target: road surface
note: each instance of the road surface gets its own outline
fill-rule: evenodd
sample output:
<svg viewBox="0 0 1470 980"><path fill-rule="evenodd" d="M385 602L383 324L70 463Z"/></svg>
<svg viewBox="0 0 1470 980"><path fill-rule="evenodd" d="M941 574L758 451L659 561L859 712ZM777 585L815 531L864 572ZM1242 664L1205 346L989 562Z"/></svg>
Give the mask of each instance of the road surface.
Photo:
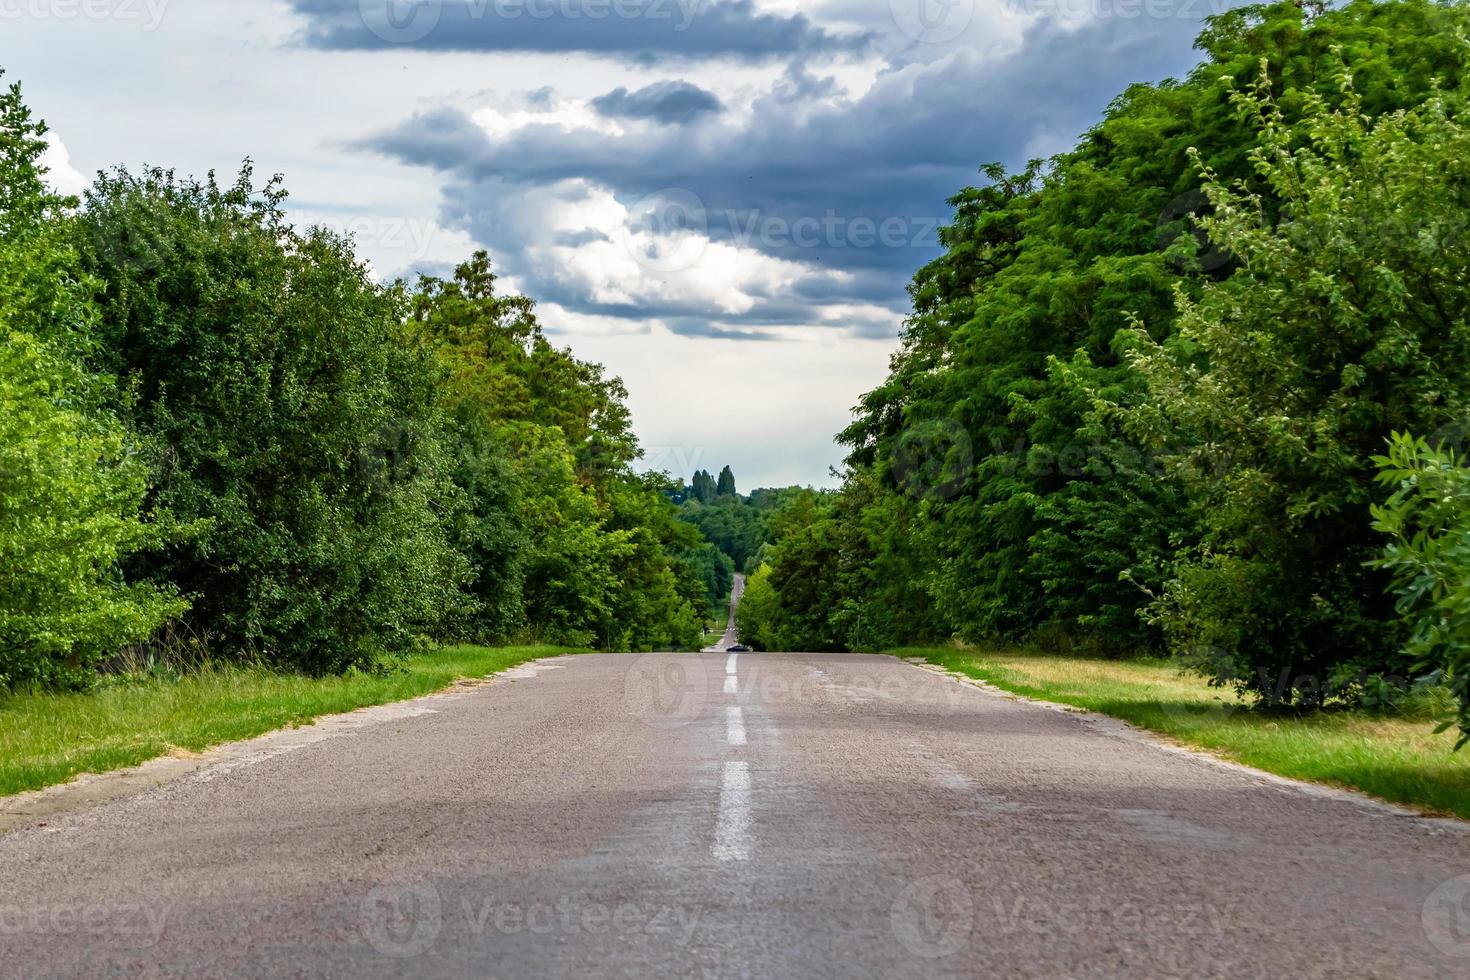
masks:
<svg viewBox="0 0 1470 980"><path fill-rule="evenodd" d="M727 626L721 639L715 644L704 652L721 652L738 643L738 638L735 613L745 588L745 576L737 573L733 576L732 592L729 607Z"/></svg>
<svg viewBox="0 0 1470 980"><path fill-rule="evenodd" d="M417 702L317 739L274 740L132 797L57 816L0 836L0 974L17 977L698 977L727 978L1023 976L1466 976L1470 965L1470 841L1456 824L1419 819L1347 799L1324 797L1122 735L1086 719L990 693L896 659L856 655L705 654L580 656L542 662L487 685Z"/></svg>

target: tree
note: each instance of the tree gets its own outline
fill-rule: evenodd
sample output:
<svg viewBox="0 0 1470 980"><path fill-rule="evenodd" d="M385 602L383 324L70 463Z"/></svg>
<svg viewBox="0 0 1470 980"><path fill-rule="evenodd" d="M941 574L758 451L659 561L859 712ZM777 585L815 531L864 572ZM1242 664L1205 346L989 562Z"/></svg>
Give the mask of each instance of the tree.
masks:
<svg viewBox="0 0 1470 980"><path fill-rule="evenodd" d="M735 613L738 634L743 642L759 650L777 650L781 648L775 633L778 596L770 581L772 570L769 565L762 565L747 578L745 590Z"/></svg>
<svg viewBox="0 0 1470 980"><path fill-rule="evenodd" d="M1470 407L1470 330L1470 245L1463 217L1470 212L1470 136L1464 89L1433 95L1419 107L1375 115L1369 112L1346 64L1338 63L1339 99L1306 98L1298 125L1283 110L1264 69L1256 87L1235 94L1236 106L1260 131L1251 159L1261 187L1224 180L1206 165L1202 169L1213 215L1200 219L1203 230L1239 262L1234 275L1206 286L1197 299L1180 294L1178 334L1163 344L1135 329L1133 363L1148 383L1150 399L1121 413L1131 431L1160 448L1200 509L1204 538L1184 552L1151 612L1177 652L1195 651L1218 676L1275 703L1316 705L1336 692L1344 674L1397 670L1404 632L1387 596L1385 572L1372 567L1381 544L1369 534L1363 516L1375 497L1373 456L1395 431L1432 432L1465 417Z"/></svg>
<svg viewBox="0 0 1470 980"><path fill-rule="evenodd" d="M710 504L715 500L717 493L715 480L707 471L697 470L692 476L688 494L689 498L704 504Z"/></svg>
<svg viewBox="0 0 1470 980"><path fill-rule="evenodd" d="M374 284L349 243L322 230L297 231L286 222L279 179L257 189L248 164L232 186L182 179L162 170L99 175L75 230L86 269L103 282L97 367L124 380L126 415L143 440L151 472L150 510L204 526L200 534L128 565L136 580L159 582L195 598L186 623L218 650L313 672L371 665L439 630L464 600L465 560L448 543L442 516L453 505L448 463L438 438L435 364L396 336L405 309L400 292Z"/></svg>
<svg viewBox="0 0 1470 980"><path fill-rule="evenodd" d="M713 543L730 558L735 567L744 568L753 555L769 540L768 517L771 509L750 504L737 494L717 497L712 504L687 503L680 511L681 518L699 528L704 537Z"/></svg>
<svg viewBox="0 0 1470 980"><path fill-rule="evenodd" d="M628 649L698 645L708 600L705 580L684 556L699 545L698 534L675 520L671 486L654 477L634 477L630 465L639 455L621 382L546 340L529 297L498 293L487 253L478 252L447 280L424 276L417 285L405 334L440 365L439 403L450 420L447 432L462 504L451 523L456 544L475 564L471 589L480 605L464 628L476 639L496 640L518 635L576 646Z"/></svg>
<svg viewBox="0 0 1470 980"><path fill-rule="evenodd" d="M705 588L706 607L714 618L720 619L724 617L730 597L733 583L734 562L713 543L704 542L697 545L685 548L679 555L687 570L687 574L701 582Z"/></svg>
<svg viewBox="0 0 1470 980"><path fill-rule="evenodd" d="M717 496L734 496L736 493L736 485L732 470L727 464L720 472L716 488L716 492Z"/></svg>
<svg viewBox="0 0 1470 980"><path fill-rule="evenodd" d="M0 689L30 685L82 686L90 681L97 663L127 644L144 642L188 605L171 590L124 581L119 567L126 559L162 542L165 530L141 518L146 472L137 457L137 447L116 417L101 405L107 380L89 377L75 359L92 345L92 284L84 279L60 228L74 203L48 192L39 158L45 147L45 128L24 105L19 85L0 93Z"/></svg>
<svg viewBox="0 0 1470 980"><path fill-rule="evenodd" d="M1128 88L1072 151L1010 171L996 164L984 167L985 186L964 189L952 199L954 219L940 234L946 253L917 272L909 288L914 304L885 382L865 396L840 439L849 449L837 549L849 566L837 613L851 643L949 638L1043 642L1118 653L1162 647L1160 622L1139 615L1173 575L1175 552L1196 545L1205 533L1188 489L1161 459L1170 452L1095 403L1137 408L1152 397L1119 336L1139 322L1159 342L1175 333L1179 295L1191 299L1235 270L1236 257L1208 237L1203 222L1214 206L1200 188L1201 164L1224 181L1245 180L1273 210L1276 192L1260 181L1250 157L1257 133L1231 102L1231 91L1254 80L1263 57L1272 65L1277 105L1298 139L1307 138L1313 100L1342 104L1334 66L1343 59L1354 68L1363 113L1374 116L1417 105L1433 92L1436 77L1452 88L1464 74L1465 56L1458 37L1470 23L1466 7L1419 0L1383 3L1354 0L1335 9L1286 2L1241 7L1209 19L1197 43L1206 58L1187 78ZM851 555L884 563L903 577L878 586Z"/></svg>

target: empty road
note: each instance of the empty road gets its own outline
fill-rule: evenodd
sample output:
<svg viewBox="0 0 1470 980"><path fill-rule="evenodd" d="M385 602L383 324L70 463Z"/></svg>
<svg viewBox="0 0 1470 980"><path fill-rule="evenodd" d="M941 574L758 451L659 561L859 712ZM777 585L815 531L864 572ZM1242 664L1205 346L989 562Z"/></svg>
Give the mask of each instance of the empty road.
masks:
<svg viewBox="0 0 1470 980"><path fill-rule="evenodd" d="M317 735L274 736L150 790L0 834L0 974L16 977L590 977L1309 976L1440 977L1470 973L1470 846L1460 827L1304 791L1121 735L1086 719L990 693L889 657L707 654L578 656L545 661L478 687L411 703Z"/></svg>
<svg viewBox="0 0 1470 980"><path fill-rule="evenodd" d="M738 643L736 620L736 610L744 591L745 585L745 576L741 574L735 574L733 578L732 591L729 607L727 626L721 639L705 652L717 652L724 651Z"/></svg>

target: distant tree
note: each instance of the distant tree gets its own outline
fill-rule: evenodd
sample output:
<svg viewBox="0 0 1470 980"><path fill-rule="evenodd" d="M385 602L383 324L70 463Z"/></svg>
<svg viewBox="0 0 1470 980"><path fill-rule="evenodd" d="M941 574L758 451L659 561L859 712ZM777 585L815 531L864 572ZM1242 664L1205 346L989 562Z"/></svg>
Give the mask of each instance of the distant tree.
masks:
<svg viewBox="0 0 1470 980"><path fill-rule="evenodd" d="M707 471L697 470L692 477L688 495L692 499L696 500L703 504L710 504L715 500L717 493L715 480Z"/></svg>
<svg viewBox="0 0 1470 980"><path fill-rule="evenodd" d="M735 479L731 468L727 465L720 472L716 488L716 494L719 496L733 496L737 494Z"/></svg>
<svg viewBox="0 0 1470 980"><path fill-rule="evenodd" d="M733 581L734 565L730 558L712 543L705 543L685 549L680 556L692 574L705 585L707 603L711 614L718 618L722 617L729 600Z"/></svg>
<svg viewBox="0 0 1470 980"><path fill-rule="evenodd" d="M424 277L414 295L406 333L435 356L445 374L438 397L449 418L448 434L462 506L451 512L456 544L475 564L471 590L480 603L468 626L475 639L495 640L522 634L568 645L628 649L698 645L708 599L705 578L682 557L699 543L698 533L676 519L675 486L660 478L634 476L630 467L639 455L621 382L545 338L530 298L498 291L487 253L478 252L447 280Z"/></svg>
<svg viewBox="0 0 1470 980"><path fill-rule="evenodd" d="M761 650L779 650L779 640L775 635L778 597L770 582L772 570L769 565L761 565L748 577L745 590L735 613L738 634L742 642Z"/></svg>

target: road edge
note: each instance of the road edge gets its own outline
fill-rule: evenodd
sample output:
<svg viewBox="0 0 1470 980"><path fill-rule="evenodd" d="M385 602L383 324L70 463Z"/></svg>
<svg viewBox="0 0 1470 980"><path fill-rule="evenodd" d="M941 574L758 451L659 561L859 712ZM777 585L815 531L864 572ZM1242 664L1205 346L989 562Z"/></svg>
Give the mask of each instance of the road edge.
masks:
<svg viewBox="0 0 1470 980"><path fill-rule="evenodd" d="M1116 717L1088 709L1032 697L933 663L924 657L898 657L900 661L931 674L950 679L995 697L1023 702L1071 716L1099 734L1147 745L1161 751L1184 756L1276 786L1316 798L1348 803L1384 815L1408 819L1430 830L1470 834L1470 821L1401 803L1385 800L1361 790L1284 776L1224 757L1201 747L1190 745Z"/></svg>
<svg viewBox="0 0 1470 980"><path fill-rule="evenodd" d="M97 773L81 773L66 782L0 797L0 837L28 826L44 826L49 819L138 796L187 777L213 778L209 771L222 775L363 728L435 713L434 704L462 698L501 681L534 677L539 671L561 667L572 654L556 654L524 662L477 678L460 678L435 691L401 700L361 707L345 712L318 716L308 723L274 729L246 739L218 744L196 753L177 750L129 767Z"/></svg>

